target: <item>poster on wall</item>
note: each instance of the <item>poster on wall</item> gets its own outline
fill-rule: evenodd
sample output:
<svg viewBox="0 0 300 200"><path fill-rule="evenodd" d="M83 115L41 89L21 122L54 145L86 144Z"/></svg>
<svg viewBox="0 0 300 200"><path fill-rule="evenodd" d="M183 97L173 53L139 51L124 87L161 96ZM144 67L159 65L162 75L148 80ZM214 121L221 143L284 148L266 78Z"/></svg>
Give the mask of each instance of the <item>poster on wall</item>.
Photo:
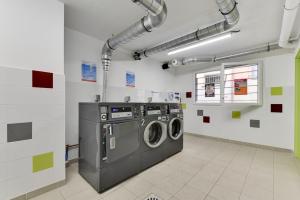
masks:
<svg viewBox="0 0 300 200"><path fill-rule="evenodd" d="M135 87L135 73L131 72L126 72L126 86L129 87Z"/></svg>
<svg viewBox="0 0 300 200"><path fill-rule="evenodd" d="M215 83L208 83L206 84L205 85L205 97L215 97Z"/></svg>
<svg viewBox="0 0 300 200"><path fill-rule="evenodd" d="M248 93L247 79L235 79L234 82L234 95L247 95Z"/></svg>
<svg viewBox="0 0 300 200"><path fill-rule="evenodd" d="M82 81L91 82L97 82L97 64L93 63L83 62L81 66L81 79Z"/></svg>

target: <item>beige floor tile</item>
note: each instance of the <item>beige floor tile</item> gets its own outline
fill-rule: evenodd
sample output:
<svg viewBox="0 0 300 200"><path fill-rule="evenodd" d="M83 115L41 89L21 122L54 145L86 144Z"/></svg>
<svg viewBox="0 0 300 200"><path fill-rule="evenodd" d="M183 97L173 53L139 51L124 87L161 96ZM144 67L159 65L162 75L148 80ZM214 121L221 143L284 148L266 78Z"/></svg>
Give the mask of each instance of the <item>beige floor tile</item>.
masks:
<svg viewBox="0 0 300 200"><path fill-rule="evenodd" d="M224 177L222 177L218 180L217 185L223 187L223 188L228 190L231 191L239 193L242 191L245 180L243 179L244 180L238 179L236 179L232 177L222 176Z"/></svg>
<svg viewBox="0 0 300 200"><path fill-rule="evenodd" d="M79 176L75 177L74 177L65 185L60 188L59 189L64 198L66 199L71 196L73 195L84 191L90 189L91 186L81 177Z"/></svg>
<svg viewBox="0 0 300 200"><path fill-rule="evenodd" d="M132 178L134 179L130 180L124 184L124 187L129 191L137 196L144 194L149 191L149 189L153 187L154 185L146 180L136 177L138 178Z"/></svg>
<svg viewBox="0 0 300 200"><path fill-rule="evenodd" d="M187 186L186 185L183 189L178 192L175 196L176 197L179 199L190 200L204 200L205 196L206 198L206 193L204 193L198 190L193 187Z"/></svg>
<svg viewBox="0 0 300 200"><path fill-rule="evenodd" d="M294 200L299 199L300 195L300 181L290 180L291 181L284 180L286 181L279 182L275 181L274 185L274 194L275 200L280 200L287 199L287 196L289 200Z"/></svg>
<svg viewBox="0 0 300 200"><path fill-rule="evenodd" d="M99 200L103 198L103 195L98 194L93 188L92 188L85 190L79 193L72 195L65 199L68 200Z"/></svg>
<svg viewBox="0 0 300 200"><path fill-rule="evenodd" d="M239 193L233 191L229 191L229 190L220 186L216 185L217 186L214 186L212 190L209 194L209 196L210 196L216 199L217 200L239 200Z"/></svg>
<svg viewBox="0 0 300 200"><path fill-rule="evenodd" d="M64 200L63 196L60 193L58 189L51 191L41 195L37 197L30 199L33 200Z"/></svg>
<svg viewBox="0 0 300 200"><path fill-rule="evenodd" d="M204 199L207 200L217 200L217 199L211 196L208 196Z"/></svg>
<svg viewBox="0 0 300 200"><path fill-rule="evenodd" d="M254 183L255 184L246 183L244 188L242 194L243 195L247 197L252 198L256 200L273 200L274 196L273 194L273 190L269 190L265 188L262 188L261 186Z"/></svg>
<svg viewBox="0 0 300 200"><path fill-rule="evenodd" d="M124 188L119 188L121 189L118 189L113 192L112 192L104 197L103 200L132 200L136 199L136 196Z"/></svg>
<svg viewBox="0 0 300 200"><path fill-rule="evenodd" d="M157 196L163 200L169 200L172 196L171 194L165 191L161 188L155 186L151 188L148 191L141 195L136 198L136 200L143 200L150 195L153 194L156 196Z"/></svg>
<svg viewBox="0 0 300 200"><path fill-rule="evenodd" d="M216 183L216 181L212 181L210 180L204 179L201 177L194 177L189 183L188 181L188 185L195 188L200 191L202 191L202 192L207 194L212 188Z"/></svg>

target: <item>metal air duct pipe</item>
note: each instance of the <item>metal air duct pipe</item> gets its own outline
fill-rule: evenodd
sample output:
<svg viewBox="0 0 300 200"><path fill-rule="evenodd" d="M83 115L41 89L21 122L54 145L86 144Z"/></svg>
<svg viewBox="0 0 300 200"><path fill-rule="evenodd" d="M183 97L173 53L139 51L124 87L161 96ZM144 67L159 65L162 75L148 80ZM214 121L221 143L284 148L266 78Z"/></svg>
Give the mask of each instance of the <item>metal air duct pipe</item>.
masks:
<svg viewBox="0 0 300 200"><path fill-rule="evenodd" d="M113 51L122 45L128 42L137 38L143 34L147 32L151 32L153 28L158 27L165 22L167 15L167 8L164 0L131 0L135 3L146 9L148 11L148 15L144 17L140 20L122 32L111 38L107 40L102 49L102 53L103 75L103 84L102 101L106 103L107 93L107 85L108 73L111 62L112 56Z"/></svg>
<svg viewBox="0 0 300 200"><path fill-rule="evenodd" d="M276 43L274 44L269 44L254 48L231 54L222 56L214 57L195 57L180 59L174 59L168 62L168 67L175 67L183 65L191 65L197 63L210 63L217 62L230 59L259 53L272 51L273 50L280 49L281 47ZM164 64L164 69L167 69L166 64Z"/></svg>
<svg viewBox="0 0 300 200"><path fill-rule="evenodd" d="M284 48L293 48L296 46L290 40L291 35L295 20L296 20L297 15L300 5L300 0L286 0L284 7L284 13L282 21L281 33L280 34L279 45Z"/></svg>
<svg viewBox="0 0 300 200"><path fill-rule="evenodd" d="M216 0L219 10L224 17L225 21L220 22L203 29L200 29L194 32L173 40L145 50L135 52L134 57L137 61L145 57L164 51L173 49L181 46L186 45L215 36L222 33L229 31L238 23L240 17L239 12L237 8L237 2L234 0Z"/></svg>

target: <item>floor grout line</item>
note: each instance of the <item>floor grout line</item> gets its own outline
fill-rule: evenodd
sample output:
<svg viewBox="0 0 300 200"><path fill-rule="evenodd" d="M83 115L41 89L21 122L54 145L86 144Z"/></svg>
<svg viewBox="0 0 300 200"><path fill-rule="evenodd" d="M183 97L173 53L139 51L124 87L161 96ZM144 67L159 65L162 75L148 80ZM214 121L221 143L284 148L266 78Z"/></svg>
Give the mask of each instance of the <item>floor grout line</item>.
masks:
<svg viewBox="0 0 300 200"><path fill-rule="evenodd" d="M254 160L257 154L258 149L256 147L255 154L252 159L250 166L244 181L242 189L239 195L239 199L241 199L242 195L246 185L247 181L248 178L253 165Z"/></svg>
<svg viewBox="0 0 300 200"><path fill-rule="evenodd" d="M213 185L210 189L206 195L203 200L207 199L207 198L211 192L217 184L220 179L224 173L228 168L233 161L236 157L238 154L238 150L236 150L235 154L231 160L226 167L225 167L220 175ZM239 149L241 148L240 146Z"/></svg>

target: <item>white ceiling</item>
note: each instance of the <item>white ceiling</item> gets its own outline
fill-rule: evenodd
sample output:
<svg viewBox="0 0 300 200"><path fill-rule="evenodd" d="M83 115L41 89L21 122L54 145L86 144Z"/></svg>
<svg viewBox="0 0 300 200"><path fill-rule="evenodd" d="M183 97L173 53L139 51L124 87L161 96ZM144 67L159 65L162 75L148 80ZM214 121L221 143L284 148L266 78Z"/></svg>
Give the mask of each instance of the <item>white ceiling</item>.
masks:
<svg viewBox="0 0 300 200"><path fill-rule="evenodd" d="M283 12L283 7L285 0L238 0L238 7L241 17L238 26L241 32L234 35L231 39L213 44L207 45L185 53L177 54L174 57L182 57L199 55L208 56L223 54L241 49L243 49L269 42L277 41L279 37ZM112 34L116 34L123 30L138 20L145 15L145 11L136 5L130 0L59 0L65 3L65 23L66 27L82 32L100 39L104 41L108 39ZM215 23L223 19L214 0L165 0L168 8L168 16L167 20L160 28L155 30L151 33L143 35L142 37L124 46L124 48L132 51L149 47L185 34ZM170 60L172 57L167 56L167 52L163 52L150 57L162 61ZM299 19L295 31L300 27Z"/></svg>

